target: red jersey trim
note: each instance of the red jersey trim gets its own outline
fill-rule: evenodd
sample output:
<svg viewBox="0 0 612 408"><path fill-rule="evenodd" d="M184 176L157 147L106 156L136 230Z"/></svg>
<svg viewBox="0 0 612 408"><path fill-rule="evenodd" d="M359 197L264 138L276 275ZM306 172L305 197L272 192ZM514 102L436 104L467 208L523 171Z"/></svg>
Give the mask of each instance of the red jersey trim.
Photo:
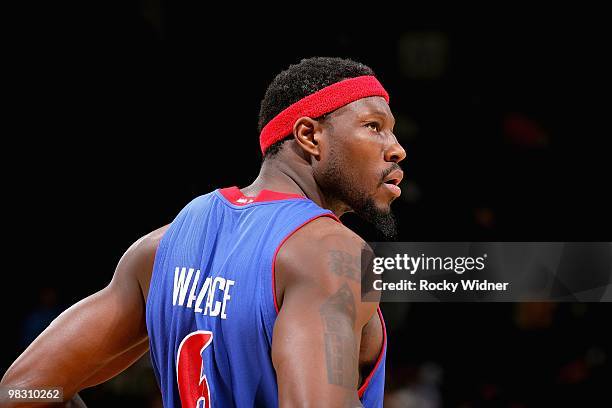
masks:
<svg viewBox="0 0 612 408"><path fill-rule="evenodd" d="M379 355L376 363L373 369L366 379L361 387L359 388L358 393L359 398L361 398L365 392L373 376L378 369L384 355L387 344L386 327L380 308L378 306L377 311L381 322L383 334L383 344Z"/></svg>
<svg viewBox="0 0 612 408"><path fill-rule="evenodd" d="M296 198L307 198L304 196L299 194L278 192L264 189L255 197L244 196L238 187L234 186L231 187L219 189L219 192L231 203L235 205L241 206L256 202L262 202L273 201Z"/></svg>

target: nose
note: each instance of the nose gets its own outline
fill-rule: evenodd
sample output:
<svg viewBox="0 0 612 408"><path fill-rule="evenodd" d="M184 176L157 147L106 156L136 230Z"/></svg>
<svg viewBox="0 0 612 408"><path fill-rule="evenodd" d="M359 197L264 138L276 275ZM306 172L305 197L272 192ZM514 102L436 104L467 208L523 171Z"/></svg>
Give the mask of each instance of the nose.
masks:
<svg viewBox="0 0 612 408"><path fill-rule="evenodd" d="M385 152L385 161L391 162L398 163L405 159L406 153L404 149L400 144L394 134L393 137L393 142L388 147Z"/></svg>

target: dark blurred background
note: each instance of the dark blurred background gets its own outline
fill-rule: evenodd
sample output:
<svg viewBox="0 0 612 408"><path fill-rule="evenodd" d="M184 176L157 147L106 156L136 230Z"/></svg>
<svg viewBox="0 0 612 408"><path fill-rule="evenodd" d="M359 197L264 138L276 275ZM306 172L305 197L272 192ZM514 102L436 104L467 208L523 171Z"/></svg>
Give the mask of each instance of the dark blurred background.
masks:
<svg viewBox="0 0 612 408"><path fill-rule="evenodd" d="M372 67L391 94L391 107L397 119L396 134L407 151L402 199L394 204L403 241L612 241L608 127L597 124L607 116L604 81L609 75L600 63L606 51L603 34L575 14L570 20L532 17L524 10L515 17L500 11L476 22L427 20L404 10L364 10L360 16L331 17L326 10L301 10L289 19L253 16L249 25L202 5L156 0L127 1L112 3L62 6L47 4L44 9L26 10L24 22L9 33L11 74L6 77L9 123L3 153L6 216L9 226L8 270L2 286L4 331L0 367L2 373L40 331L63 309L107 284L122 253L139 237L166 223L191 199L219 187L248 185L260 167L257 122L259 103L271 79L289 65L309 56L340 56L358 60ZM383 304L389 331L386 407L486 406L610 406L610 304L546 303L427 304ZM117 380L81 393L90 406L160 406L159 394L146 358ZM370 241L381 239L371 227L348 215L344 222Z"/></svg>

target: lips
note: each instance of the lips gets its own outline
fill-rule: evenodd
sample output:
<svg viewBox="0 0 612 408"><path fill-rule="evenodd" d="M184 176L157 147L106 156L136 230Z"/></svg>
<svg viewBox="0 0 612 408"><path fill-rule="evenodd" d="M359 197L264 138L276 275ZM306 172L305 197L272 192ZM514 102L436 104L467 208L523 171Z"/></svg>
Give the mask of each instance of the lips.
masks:
<svg viewBox="0 0 612 408"><path fill-rule="evenodd" d="M402 181L403 177L403 171L398 169L391 172L383 181L384 186L391 192L394 196L399 197L401 193L401 189L398 186L401 181Z"/></svg>
<svg viewBox="0 0 612 408"><path fill-rule="evenodd" d="M397 185L393 184L384 183L384 187L391 192L391 194L395 196L395 197L399 197L401 194L401 189Z"/></svg>

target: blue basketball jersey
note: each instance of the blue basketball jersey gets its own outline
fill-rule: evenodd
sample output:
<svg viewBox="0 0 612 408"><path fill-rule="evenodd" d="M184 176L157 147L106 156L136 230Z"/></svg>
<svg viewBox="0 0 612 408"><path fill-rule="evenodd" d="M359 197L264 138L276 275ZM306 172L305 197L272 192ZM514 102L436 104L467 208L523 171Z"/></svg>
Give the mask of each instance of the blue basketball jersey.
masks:
<svg viewBox="0 0 612 408"><path fill-rule="evenodd" d="M277 312L275 301L273 267L277 251L285 240L306 223L323 216L335 218L334 214L302 196L264 190L258 197L244 197L236 186L205 194L193 200L180 212L168 228L157 249L146 306L146 321L150 344L150 353L155 375L162 393L164 407L278 407L278 393L276 376L271 357L272 334ZM384 344L376 366L358 391L364 407L381 407L383 401L386 339L384 334Z"/></svg>

